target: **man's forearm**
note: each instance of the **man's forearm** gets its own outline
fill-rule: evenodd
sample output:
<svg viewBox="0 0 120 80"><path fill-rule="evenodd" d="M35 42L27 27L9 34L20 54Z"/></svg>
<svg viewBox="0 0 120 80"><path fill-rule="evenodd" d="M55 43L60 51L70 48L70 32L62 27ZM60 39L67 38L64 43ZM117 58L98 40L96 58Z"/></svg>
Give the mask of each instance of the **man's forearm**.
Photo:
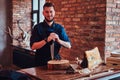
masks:
<svg viewBox="0 0 120 80"><path fill-rule="evenodd" d="M61 40L59 40L59 43L63 46L70 49L71 47L71 46L70 42L66 42Z"/></svg>
<svg viewBox="0 0 120 80"><path fill-rule="evenodd" d="M43 47L46 43L46 41L44 40L41 41L33 43L32 47L30 48L33 50L39 49L39 48Z"/></svg>

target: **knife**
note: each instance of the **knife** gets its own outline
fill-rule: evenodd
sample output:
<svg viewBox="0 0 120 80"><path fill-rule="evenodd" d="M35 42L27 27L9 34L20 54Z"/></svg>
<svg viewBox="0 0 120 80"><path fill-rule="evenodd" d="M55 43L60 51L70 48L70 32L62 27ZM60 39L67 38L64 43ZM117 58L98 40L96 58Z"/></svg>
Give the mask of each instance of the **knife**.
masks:
<svg viewBox="0 0 120 80"><path fill-rule="evenodd" d="M54 41L52 41L52 43L50 47L51 53L51 58L53 61L54 57Z"/></svg>

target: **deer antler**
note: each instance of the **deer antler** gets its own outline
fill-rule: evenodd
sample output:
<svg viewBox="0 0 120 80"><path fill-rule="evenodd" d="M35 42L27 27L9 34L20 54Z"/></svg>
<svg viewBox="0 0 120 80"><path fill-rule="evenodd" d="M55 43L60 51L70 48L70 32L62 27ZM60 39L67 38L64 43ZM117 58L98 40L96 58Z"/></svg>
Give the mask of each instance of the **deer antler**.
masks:
<svg viewBox="0 0 120 80"><path fill-rule="evenodd" d="M22 40L22 38L21 40L19 36L16 36L18 37L13 36L12 32L10 28L11 27L8 27L8 31L4 31L9 34L12 39L16 40L21 42Z"/></svg>
<svg viewBox="0 0 120 80"><path fill-rule="evenodd" d="M0 30L4 31L6 33L14 40L18 41L20 44L21 45L21 42L24 43L26 46L29 46L29 39L30 39L30 34L29 33L33 28L35 24L33 24L32 28L27 31L25 31L20 27L20 20L17 20L17 26L19 30L22 31L19 33L20 34L15 36L12 34L12 31L11 28L8 25L7 30L3 29L2 27L0 27ZM0 26L1 26L1 25Z"/></svg>
<svg viewBox="0 0 120 80"><path fill-rule="evenodd" d="M33 29L36 23L35 22L37 21L31 20L32 24L32 27L26 32L28 33Z"/></svg>
<svg viewBox="0 0 120 80"><path fill-rule="evenodd" d="M21 28L19 22L20 24L20 20L17 20L17 24L20 31L21 30L22 31L21 36L23 40L27 37L26 36L25 31Z"/></svg>

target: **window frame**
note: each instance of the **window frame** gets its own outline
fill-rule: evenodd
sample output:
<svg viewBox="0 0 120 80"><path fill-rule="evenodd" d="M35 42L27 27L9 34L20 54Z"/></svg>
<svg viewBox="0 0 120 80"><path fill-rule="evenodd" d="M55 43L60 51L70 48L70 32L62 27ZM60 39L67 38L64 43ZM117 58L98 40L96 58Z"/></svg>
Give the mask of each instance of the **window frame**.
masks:
<svg viewBox="0 0 120 80"><path fill-rule="evenodd" d="M37 24L45 19L44 18L44 17L42 13L43 6L46 0L42 0L41 2L41 0L37 0L37 4L38 2L37 6L38 5L36 10L32 10L34 9L34 1L36 0L32 0L32 6L31 10L32 8L31 13L32 25L33 27L36 23ZM37 15L36 18L38 19L34 20L35 16L34 18L35 13ZM35 4L35 6L36 6L36 5Z"/></svg>
<svg viewBox="0 0 120 80"><path fill-rule="evenodd" d="M40 7L40 0L38 0L38 4L37 8L39 8L37 10L33 10L34 8L33 4L34 2L33 1L36 1L34 0L32 0L32 6L31 14L32 20L32 27L35 23L34 18L34 14L37 14L37 18L36 22L37 20L36 24L39 23L40 19L39 17L40 15L39 14L40 10L39 5Z"/></svg>

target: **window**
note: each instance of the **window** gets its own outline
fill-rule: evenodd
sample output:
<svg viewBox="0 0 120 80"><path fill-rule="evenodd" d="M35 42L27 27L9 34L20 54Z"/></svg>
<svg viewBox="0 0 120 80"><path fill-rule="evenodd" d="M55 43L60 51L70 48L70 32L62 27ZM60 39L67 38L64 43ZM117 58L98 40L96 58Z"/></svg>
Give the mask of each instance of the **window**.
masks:
<svg viewBox="0 0 120 80"><path fill-rule="evenodd" d="M38 23L43 21L44 19L43 15L42 14L43 6L45 2L45 0L32 0L32 26Z"/></svg>

